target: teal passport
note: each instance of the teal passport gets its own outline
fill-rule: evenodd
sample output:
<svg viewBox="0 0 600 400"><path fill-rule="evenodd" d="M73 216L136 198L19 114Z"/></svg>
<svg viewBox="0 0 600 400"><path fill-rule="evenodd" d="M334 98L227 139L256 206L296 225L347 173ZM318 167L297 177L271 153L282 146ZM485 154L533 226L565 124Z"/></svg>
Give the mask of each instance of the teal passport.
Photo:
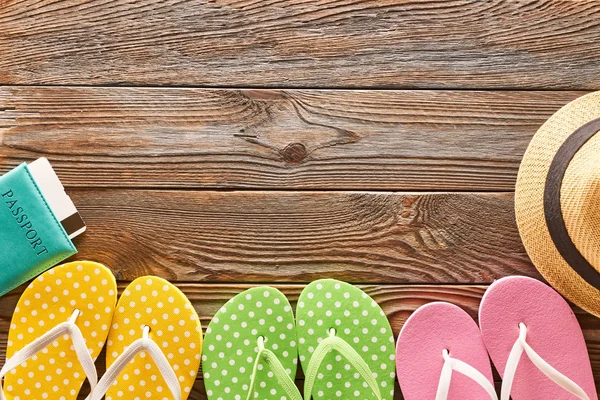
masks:
<svg viewBox="0 0 600 400"><path fill-rule="evenodd" d="M20 166L0 177L0 296L19 285L36 276L77 252L75 247L63 227L54 214L32 176L26 164Z"/></svg>

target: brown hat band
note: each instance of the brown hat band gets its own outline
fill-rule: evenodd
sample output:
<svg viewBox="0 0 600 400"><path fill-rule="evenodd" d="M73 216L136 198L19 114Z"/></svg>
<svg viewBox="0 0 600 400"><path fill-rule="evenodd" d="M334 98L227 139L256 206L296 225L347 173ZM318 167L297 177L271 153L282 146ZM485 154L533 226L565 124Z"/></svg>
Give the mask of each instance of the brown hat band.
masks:
<svg viewBox="0 0 600 400"><path fill-rule="evenodd" d="M595 269L578 250L569 235L563 216L561 206L561 190L564 177L570 162L582 146L592 137L600 131L600 117L579 128L565 140L555 155L548 171L544 191L544 211L547 228L556 248L564 259L579 276L600 291L600 272Z"/></svg>

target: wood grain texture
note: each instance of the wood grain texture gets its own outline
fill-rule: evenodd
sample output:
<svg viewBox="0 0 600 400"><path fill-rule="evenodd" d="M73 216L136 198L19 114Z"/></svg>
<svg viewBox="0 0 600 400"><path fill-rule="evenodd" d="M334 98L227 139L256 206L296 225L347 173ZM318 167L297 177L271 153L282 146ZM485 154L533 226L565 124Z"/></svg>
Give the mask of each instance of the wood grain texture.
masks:
<svg viewBox="0 0 600 400"><path fill-rule="evenodd" d="M600 86L600 2L593 0L154 0L134 1L112 0L0 0L0 86L0 138L0 175L20 163L42 157L49 158L89 226L88 232L75 241L80 252L74 259L92 259L108 265L119 279L120 293L130 280L149 273L174 281L191 300L205 328L226 300L257 283L272 282L295 304L304 282L327 277L358 283L384 308L396 336L413 310L431 301L448 301L463 307L474 319L487 284L500 277L518 274L540 278L521 245L514 218L512 193L520 160L533 134L546 119L566 103ZM586 339L597 385L600 390L600 320L574 307ZM23 286L0 298L0 360L4 359L8 328ZM189 400L207 400L201 375ZM97 363L101 373L105 368L103 356ZM403 400L398 388L395 400ZM296 384L303 384L301 371Z"/></svg>
<svg viewBox="0 0 600 400"><path fill-rule="evenodd" d="M433 301L449 301L462 307L476 320L478 307L486 286L461 285L361 285L360 287L368 293L380 304L390 321L396 338L404 323L411 313L420 306ZM205 329L212 317L225 302L235 295L252 286L248 284L214 284L178 283L177 286L188 296L198 313ZM587 342L593 369L600 385L600 319L595 318L575 307L575 313L582 327ZM21 286L7 295L0 304L0 359L4 359L6 335L12 312L23 289ZM294 306L303 286L295 284L283 285L274 285L283 292L290 300ZM200 375L190 399L205 399L205 391ZM100 372L105 369L103 354L97 362ZM119 282L119 293L125 288L127 282ZM298 373L298 383L302 384L302 374ZM397 389L397 398L401 399L400 393Z"/></svg>
<svg viewBox="0 0 600 400"><path fill-rule="evenodd" d="M194 1L190 0L104 1L74 0L51 2L32 0L3 0L0 4L0 82L6 84L95 84L250 86L432 88L598 88L600 84L598 13L600 6L596 0L496 0L482 1L460 0L312 0L300 1L212 0Z"/></svg>
<svg viewBox="0 0 600 400"><path fill-rule="evenodd" d="M80 258L97 260L111 267L119 279L131 280L146 274L153 274L175 281L218 282L307 282L320 278L328 277L361 283L489 283L502 276L520 274L538 277L521 244L514 219L512 193L476 194L460 193L416 194L361 192L290 192L218 191L92 190L71 190L71 196L88 225L88 231L76 241Z"/></svg>
<svg viewBox="0 0 600 400"><path fill-rule="evenodd" d="M190 395L189 400L207 400L206 392L203 380L198 380L192 389ZM403 397L398 386L397 380L396 382L396 389L395 391L394 400L403 400ZM303 380L296 380L296 383L302 392L304 382ZM85 400L85 396L78 397L82 400Z"/></svg>
<svg viewBox="0 0 600 400"><path fill-rule="evenodd" d="M551 114L584 92L372 91L290 90L205 90L195 89L2 87L0 91L0 172L6 171L25 160L48 156L66 187L114 187L206 189L215 188L385 190L512 191L521 157L534 133Z"/></svg>

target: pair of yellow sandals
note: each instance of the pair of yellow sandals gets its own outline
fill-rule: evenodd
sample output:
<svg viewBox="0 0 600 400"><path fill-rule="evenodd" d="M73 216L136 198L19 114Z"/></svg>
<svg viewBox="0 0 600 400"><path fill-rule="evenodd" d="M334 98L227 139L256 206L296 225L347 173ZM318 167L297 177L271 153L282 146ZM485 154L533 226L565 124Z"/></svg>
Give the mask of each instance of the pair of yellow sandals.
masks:
<svg viewBox="0 0 600 400"><path fill-rule="evenodd" d="M190 302L180 290L163 279L152 276L138 278L126 287L117 302L117 286L115 278L109 269L98 263L86 261L64 264L49 270L34 280L23 293L15 309L9 331L6 362L0 374L5 379L0 399L17 400L33 399L76 400L84 380L88 379L92 388L89 400L101 399L105 394L107 400L130 399L186 399L190 393L199 369L202 346L202 332L199 318ZM94 363L106 343L106 371L99 382Z"/></svg>

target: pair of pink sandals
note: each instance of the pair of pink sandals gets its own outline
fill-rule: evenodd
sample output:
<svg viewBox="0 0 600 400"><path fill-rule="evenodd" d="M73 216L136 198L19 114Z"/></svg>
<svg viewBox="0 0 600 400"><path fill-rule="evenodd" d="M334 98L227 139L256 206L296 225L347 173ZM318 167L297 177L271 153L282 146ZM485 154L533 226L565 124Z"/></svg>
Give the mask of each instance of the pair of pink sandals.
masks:
<svg viewBox="0 0 600 400"><path fill-rule="evenodd" d="M542 282L526 277L507 277L497 281L490 286L483 297L479 312L479 326L464 310L452 304L440 302L430 303L416 310L405 324L399 336L397 346L397 373L401 389L406 400L434 399L439 400L473 400L498 399L494 386L490 358L503 379L500 399L527 400L537 399L554 400L598 400L586 344L581 329L571 308L559 294Z"/></svg>

